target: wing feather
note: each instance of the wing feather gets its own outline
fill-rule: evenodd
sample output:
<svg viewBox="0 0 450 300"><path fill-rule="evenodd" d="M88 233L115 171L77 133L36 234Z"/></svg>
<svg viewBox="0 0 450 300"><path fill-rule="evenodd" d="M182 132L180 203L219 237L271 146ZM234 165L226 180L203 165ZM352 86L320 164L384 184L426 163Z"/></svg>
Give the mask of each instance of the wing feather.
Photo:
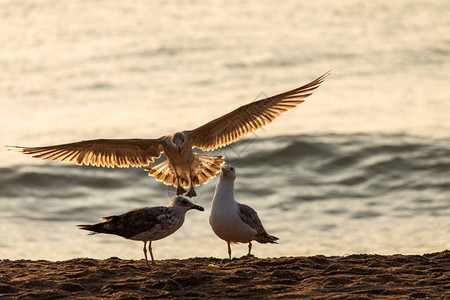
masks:
<svg viewBox="0 0 450 300"><path fill-rule="evenodd" d="M267 233L260 220L255 210L254 211L251 207L244 204L238 203L239 211L239 215L242 221L248 225L252 228L256 230L256 241L263 243L277 243L278 238Z"/></svg>
<svg viewBox="0 0 450 300"><path fill-rule="evenodd" d="M191 131L184 131L189 137L192 146L207 151L223 147L234 142L241 137L270 123L283 112L294 107L303 102L306 97L310 96L312 91L318 87L331 72L327 72L311 82L301 87L272 97L267 98L242 106L231 112Z"/></svg>
<svg viewBox="0 0 450 300"><path fill-rule="evenodd" d="M257 231L257 235L262 235L267 234L267 233L262 224L255 210L249 206L244 204L238 203L239 210L239 214L242 221Z"/></svg>
<svg viewBox="0 0 450 300"><path fill-rule="evenodd" d="M146 166L160 156L163 151L163 147L158 139L98 139L59 145L38 147L23 147L17 146L9 147L23 153L32 155L37 158L48 159L55 161L65 161L74 162L79 165L89 165L107 167L135 167Z"/></svg>

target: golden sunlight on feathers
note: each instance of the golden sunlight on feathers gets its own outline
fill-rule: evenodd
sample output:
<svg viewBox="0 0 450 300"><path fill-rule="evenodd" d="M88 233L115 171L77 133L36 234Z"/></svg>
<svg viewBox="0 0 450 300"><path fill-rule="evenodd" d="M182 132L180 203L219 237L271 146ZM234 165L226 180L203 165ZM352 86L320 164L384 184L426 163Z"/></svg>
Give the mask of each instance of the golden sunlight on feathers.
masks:
<svg viewBox="0 0 450 300"><path fill-rule="evenodd" d="M223 156L219 156L201 155L194 153L194 160L191 169L193 170L192 183L194 186L198 186L201 183L205 184L219 172L221 166L226 162L223 160ZM148 176L154 176L157 180L162 182L167 185L171 185L176 183L175 171L167 160L159 164L150 168L144 170L149 172ZM185 176L181 174L178 174L180 179L180 185L186 188L190 186L189 176Z"/></svg>
<svg viewBox="0 0 450 300"><path fill-rule="evenodd" d="M205 151L213 150L231 144L241 137L270 123L283 112L300 104L323 82L330 73L329 71L311 82L301 87L284 93L247 104L194 130L181 131L169 134L156 139L99 139L52 146L36 147L11 147L26 154L30 154L38 158L74 162L79 165L89 165L105 167L140 167L147 166L160 156L163 151L167 155L167 160L146 170L159 181L177 186L177 195L186 192L182 187L191 187L186 195L190 197L196 196L193 186L205 183L220 171L220 166L224 164L224 156L206 156L193 153L192 148L196 147Z"/></svg>
<svg viewBox="0 0 450 300"><path fill-rule="evenodd" d="M155 139L131 139L117 140L100 139L96 140L92 140L52 146L36 147L13 147L19 149L23 153L32 155L36 158L49 159L56 161L61 161L74 162L78 165L91 165L100 167L138 167L147 166L154 161L155 158L159 158L164 150L159 141Z"/></svg>
<svg viewBox="0 0 450 300"><path fill-rule="evenodd" d="M311 92L321 84L330 73L330 70L317 79L303 86L287 92L250 103L241 107L194 130L186 132L189 135L192 146L205 151L213 150L231 144L241 137L270 123L283 112L295 107L304 101L304 99L312 94Z"/></svg>

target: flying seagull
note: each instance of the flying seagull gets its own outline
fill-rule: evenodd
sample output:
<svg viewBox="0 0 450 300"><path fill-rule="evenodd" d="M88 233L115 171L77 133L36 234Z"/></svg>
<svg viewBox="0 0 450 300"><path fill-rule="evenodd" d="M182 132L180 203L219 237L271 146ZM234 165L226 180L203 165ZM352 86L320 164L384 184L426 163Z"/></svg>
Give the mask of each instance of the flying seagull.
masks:
<svg viewBox="0 0 450 300"><path fill-rule="evenodd" d="M230 244L235 243L248 243L248 255L251 255L252 241L255 240L260 243L277 243L278 238L267 233L262 224L255 210L249 206L237 202L234 197L234 183L236 176L234 167L226 165L221 168L221 173L216 188L212 203L211 213L209 219L212 229L217 236L227 242L229 258L231 259L231 248Z"/></svg>
<svg viewBox="0 0 450 300"><path fill-rule="evenodd" d="M144 246L143 250L147 266L148 264L147 252L146 245L149 241L149 250L152 262L154 265L154 259L151 246L151 242L157 240L167 237L179 229L184 222L186 212L191 209L195 209L200 211L204 211L203 207L194 204L187 199L181 196L174 196L168 206L150 207L132 210L118 216L112 216L101 218L104 222L92 225L77 225L81 229L92 231L91 234L102 233L118 235L127 239L133 240L144 241Z"/></svg>
<svg viewBox="0 0 450 300"><path fill-rule="evenodd" d="M283 112L300 104L321 84L331 72L327 72L308 84L287 92L250 103L236 109L193 130L186 130L168 134L156 139L97 139L51 146L33 147L14 146L10 147L26 154L30 154L38 158L74 162L78 165L89 165L107 167L142 167L150 164L164 152L168 160L145 169L152 176L168 185L173 185L177 187L177 195L186 193L185 188L190 188L186 196L191 197L197 196L193 187L206 182L217 174L224 163L224 156L202 155L193 152L192 148L198 148L204 151L209 151L229 145L241 137L270 123Z"/></svg>

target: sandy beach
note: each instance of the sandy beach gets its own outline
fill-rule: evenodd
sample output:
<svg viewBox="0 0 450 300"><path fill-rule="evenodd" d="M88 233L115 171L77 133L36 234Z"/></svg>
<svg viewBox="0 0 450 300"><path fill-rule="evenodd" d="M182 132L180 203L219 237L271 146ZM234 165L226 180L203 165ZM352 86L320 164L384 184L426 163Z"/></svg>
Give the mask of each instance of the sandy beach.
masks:
<svg viewBox="0 0 450 300"><path fill-rule="evenodd" d="M73 298L94 299L106 298L127 299L158 298L255 298L358 299L407 299L414 298L447 299L450 295L450 250L422 255L392 255L388 256L359 254L340 257L313 256L309 257L287 257L262 259L254 257L243 257L238 259L194 258L183 260L176 259L157 261L155 265L146 266L144 260L124 260L114 257L104 260L84 258L53 262L40 260L4 260L0 261L0 298L24 299L28 298L39 299Z"/></svg>

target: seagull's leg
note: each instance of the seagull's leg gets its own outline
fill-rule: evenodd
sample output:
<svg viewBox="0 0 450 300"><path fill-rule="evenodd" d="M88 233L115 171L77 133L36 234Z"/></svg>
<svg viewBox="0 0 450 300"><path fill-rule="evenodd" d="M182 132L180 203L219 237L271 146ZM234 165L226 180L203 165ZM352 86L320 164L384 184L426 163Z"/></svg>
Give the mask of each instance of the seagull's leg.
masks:
<svg viewBox="0 0 450 300"><path fill-rule="evenodd" d="M231 261L231 249L230 242L227 241L228 249L229 258Z"/></svg>
<svg viewBox="0 0 450 300"><path fill-rule="evenodd" d="M148 246L149 250L151 256L152 264L155 264L154 257L153 258L151 243L153 241L149 241L149 248Z"/></svg>
<svg viewBox="0 0 450 300"><path fill-rule="evenodd" d="M193 184L192 176L191 167L189 167L189 172L190 176L189 174L190 184L190 188L187 194L185 195L191 198L197 196L197 195L194 189Z"/></svg>
<svg viewBox="0 0 450 300"><path fill-rule="evenodd" d="M144 246L143 250L146 262L147 267L148 266L148 262L147 253L146 245L147 241L144 241Z"/></svg>
<svg viewBox="0 0 450 300"><path fill-rule="evenodd" d="M251 252L252 246L251 240L248 244L248 256L251 256Z"/></svg>
<svg viewBox="0 0 450 300"><path fill-rule="evenodd" d="M176 168L174 168L175 170L176 175L177 179L177 195L181 195L185 193L186 192L180 184L180 179L178 174Z"/></svg>

